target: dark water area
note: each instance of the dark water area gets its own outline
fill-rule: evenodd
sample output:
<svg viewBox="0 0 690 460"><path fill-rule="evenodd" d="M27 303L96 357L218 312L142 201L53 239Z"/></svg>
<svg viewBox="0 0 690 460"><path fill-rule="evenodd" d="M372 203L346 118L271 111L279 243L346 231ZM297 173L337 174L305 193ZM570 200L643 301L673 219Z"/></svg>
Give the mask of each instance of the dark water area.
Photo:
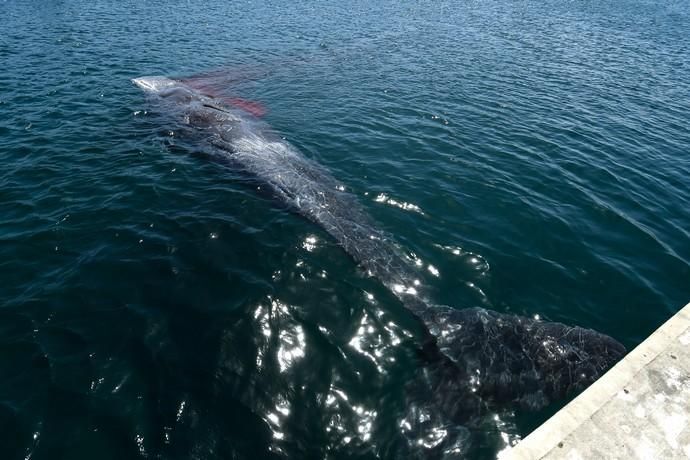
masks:
<svg viewBox="0 0 690 460"><path fill-rule="evenodd" d="M459 308L478 307L596 329L633 348L690 299L690 5L683 1L633 1L341 2L110 2L9 0L0 5L0 459L55 459L396 458L407 441L399 424L405 409L405 384L414 374L418 325L396 297L362 271L324 231L283 207L227 166L204 159L181 133L161 122L131 78L145 75L187 76L209 71L223 71L237 97L261 103L273 128L344 183L385 231L419 261L419 273L436 303ZM537 426L568 401L560 401L535 414L506 406L487 416L467 457L490 458Z"/></svg>

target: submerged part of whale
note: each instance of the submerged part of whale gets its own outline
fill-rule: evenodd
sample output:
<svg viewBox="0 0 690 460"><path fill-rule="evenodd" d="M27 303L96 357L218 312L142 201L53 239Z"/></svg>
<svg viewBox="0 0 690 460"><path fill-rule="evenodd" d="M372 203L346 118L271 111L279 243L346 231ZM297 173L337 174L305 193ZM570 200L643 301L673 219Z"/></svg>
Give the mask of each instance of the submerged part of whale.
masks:
<svg viewBox="0 0 690 460"><path fill-rule="evenodd" d="M389 236L376 226L353 195L329 173L275 133L244 104L234 105L196 89L192 79L180 81L162 77L140 77L132 81L157 100L161 107L201 136L212 155L247 172L271 190L278 199L323 228L370 274L386 285L423 324L425 337L419 349L432 394L444 418L461 424L468 423L488 406L507 404L536 409L586 387L623 356L626 350L615 339L591 330L494 312L478 308L458 309L428 304L417 272Z"/></svg>
<svg viewBox="0 0 690 460"><path fill-rule="evenodd" d="M437 340L438 348L454 362L461 377L454 384L463 383L466 387L460 391L469 391L488 403L517 406L528 409L537 409L585 388L615 363L625 352L624 347L610 337L589 329L499 313L481 308L470 308L459 310L447 307L432 307L422 313L421 318Z"/></svg>

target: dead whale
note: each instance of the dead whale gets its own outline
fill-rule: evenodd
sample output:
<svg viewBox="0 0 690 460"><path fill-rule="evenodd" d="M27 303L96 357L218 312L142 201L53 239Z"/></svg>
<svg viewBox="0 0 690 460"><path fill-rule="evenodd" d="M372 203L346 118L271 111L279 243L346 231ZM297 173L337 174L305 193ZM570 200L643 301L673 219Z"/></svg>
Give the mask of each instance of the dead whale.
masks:
<svg viewBox="0 0 690 460"><path fill-rule="evenodd" d="M246 110L246 104L237 104L209 94L191 81L152 76L136 78L132 81L154 99L160 109L199 134L213 156L246 172L266 187L282 202L329 233L352 258L393 292L424 326L424 339L418 350L430 390L428 394L445 421L460 426L471 425L477 416L493 405L511 405L532 409L538 409L583 389L599 377L625 354L625 348L611 337L592 330L476 308L459 309L429 304L416 272L388 234L377 227L358 202L328 171L304 155L274 132L269 125L256 116L261 110ZM456 444L441 447L445 452L458 453Z"/></svg>

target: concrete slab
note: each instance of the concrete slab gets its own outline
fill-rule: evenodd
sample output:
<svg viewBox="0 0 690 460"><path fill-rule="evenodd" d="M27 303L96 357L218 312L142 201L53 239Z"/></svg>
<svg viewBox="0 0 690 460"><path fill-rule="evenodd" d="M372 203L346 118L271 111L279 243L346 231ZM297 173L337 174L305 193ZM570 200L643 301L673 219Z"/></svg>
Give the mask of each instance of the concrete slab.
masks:
<svg viewBox="0 0 690 460"><path fill-rule="evenodd" d="M626 357L580 395L513 448L502 452L499 456L500 460L566 459L570 460L589 459L690 459L690 304L688 304L631 352Z"/></svg>

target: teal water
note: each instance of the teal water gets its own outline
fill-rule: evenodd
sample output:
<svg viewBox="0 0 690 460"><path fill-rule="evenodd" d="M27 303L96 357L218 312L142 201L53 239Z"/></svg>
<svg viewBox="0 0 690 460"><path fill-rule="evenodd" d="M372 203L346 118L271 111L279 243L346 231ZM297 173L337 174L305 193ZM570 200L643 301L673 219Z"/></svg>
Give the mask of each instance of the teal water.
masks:
<svg viewBox="0 0 690 460"><path fill-rule="evenodd" d="M346 184L376 221L421 262L420 274L431 288L434 302L460 308L474 306L594 328L632 348L690 299L690 8L684 1L595 1L377 2L159 2L9 1L0 6L0 458L62 459L93 458L392 458L404 442L397 425L404 408L404 385L415 364L411 351L419 332L400 302L361 270L322 230L278 205L226 167L195 154L181 134L160 123L131 78L152 74L183 76L222 69L238 97L259 102L268 109L265 119L284 137ZM508 407L487 416L486 430L469 455L486 459L527 433L563 405L565 400L535 414Z"/></svg>

